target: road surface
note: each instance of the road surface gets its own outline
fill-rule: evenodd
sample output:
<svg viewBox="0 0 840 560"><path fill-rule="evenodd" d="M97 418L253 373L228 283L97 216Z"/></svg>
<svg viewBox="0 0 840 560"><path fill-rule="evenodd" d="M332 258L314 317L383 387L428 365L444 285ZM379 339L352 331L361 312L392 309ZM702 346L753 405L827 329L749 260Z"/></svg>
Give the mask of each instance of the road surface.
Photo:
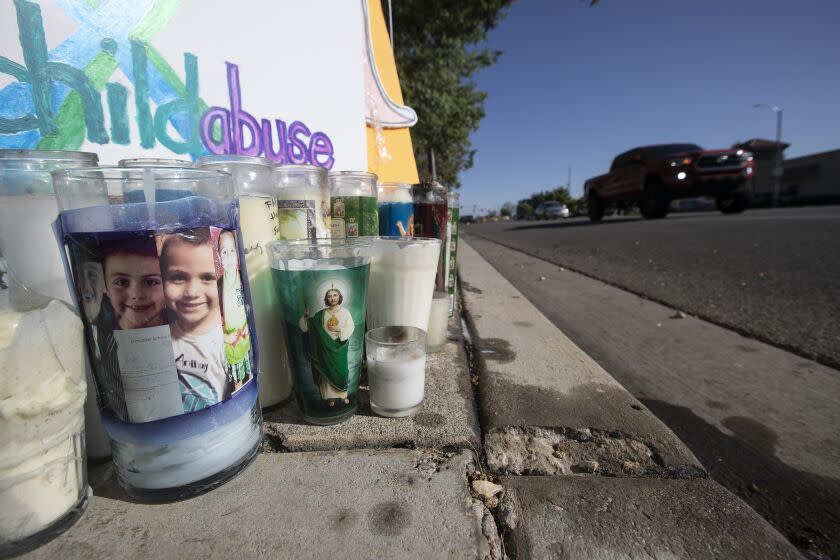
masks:
<svg viewBox="0 0 840 560"><path fill-rule="evenodd" d="M728 217L715 212L669 215L666 219L649 221L636 217L606 217L602 223L592 224L585 218L539 222L508 222L468 225L462 231L486 238L580 272L829 365L840 368L840 206L751 211Z"/></svg>

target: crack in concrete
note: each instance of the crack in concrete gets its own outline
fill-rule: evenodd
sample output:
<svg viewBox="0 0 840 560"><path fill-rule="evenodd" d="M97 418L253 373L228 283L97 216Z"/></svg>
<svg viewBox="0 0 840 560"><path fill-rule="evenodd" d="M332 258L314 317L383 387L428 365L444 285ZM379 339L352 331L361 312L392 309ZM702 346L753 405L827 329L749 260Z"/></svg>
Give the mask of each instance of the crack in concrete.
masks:
<svg viewBox="0 0 840 560"><path fill-rule="evenodd" d="M507 427L492 429L484 435L487 466L495 473L506 475L588 475L622 477L685 478L701 478L706 476L703 471L691 466L666 466L656 449L630 435L621 432L582 428Z"/></svg>

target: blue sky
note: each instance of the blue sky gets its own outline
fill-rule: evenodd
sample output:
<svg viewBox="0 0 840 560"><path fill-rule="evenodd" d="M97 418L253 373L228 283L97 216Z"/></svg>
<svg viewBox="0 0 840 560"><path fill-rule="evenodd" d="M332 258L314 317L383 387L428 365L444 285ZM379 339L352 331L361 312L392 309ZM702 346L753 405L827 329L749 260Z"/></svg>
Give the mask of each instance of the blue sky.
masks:
<svg viewBox="0 0 840 560"><path fill-rule="evenodd" d="M497 64L476 75L477 88L487 92L486 117L471 138L477 152L473 168L460 174L462 213L498 208L506 201L514 202L534 192L567 183L567 168L572 167L572 194L580 195L585 179L606 172L613 156L636 145L677 141L698 143L705 148L721 148L752 137L775 138L775 115L768 109L752 109L754 103L778 104L784 111L783 141L791 143L787 157L840 148L840 0L604 0L594 8L576 0L518 0L489 38L489 47L505 51Z"/></svg>

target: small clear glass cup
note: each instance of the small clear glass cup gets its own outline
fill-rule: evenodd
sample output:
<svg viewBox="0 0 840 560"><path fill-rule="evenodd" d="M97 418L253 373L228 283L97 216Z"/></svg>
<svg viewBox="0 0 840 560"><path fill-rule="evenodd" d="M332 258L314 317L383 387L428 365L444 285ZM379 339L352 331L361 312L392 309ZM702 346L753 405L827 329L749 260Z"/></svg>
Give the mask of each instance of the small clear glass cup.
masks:
<svg viewBox="0 0 840 560"><path fill-rule="evenodd" d="M412 415L419 409L424 398L426 353L426 333L419 328L403 326L389 326L369 330L365 335L367 362L367 373L370 392L370 405L373 412L381 416L390 417L403 417Z"/></svg>
<svg viewBox="0 0 840 560"><path fill-rule="evenodd" d="M361 237L357 240L332 239L299 240L295 241L283 240L269 243L268 248L275 288L279 303L277 311L285 322L286 341L293 373L296 399L304 419L310 423L320 425L334 424L347 420L356 412L358 405L358 390L363 348L370 262L369 241Z"/></svg>

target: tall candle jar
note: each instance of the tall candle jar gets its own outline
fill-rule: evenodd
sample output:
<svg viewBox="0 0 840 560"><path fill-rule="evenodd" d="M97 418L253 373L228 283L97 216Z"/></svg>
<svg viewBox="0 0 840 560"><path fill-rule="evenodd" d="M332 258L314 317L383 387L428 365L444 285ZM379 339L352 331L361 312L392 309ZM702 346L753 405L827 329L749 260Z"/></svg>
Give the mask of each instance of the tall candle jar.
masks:
<svg viewBox="0 0 840 560"><path fill-rule="evenodd" d="M367 325L369 329L390 326L409 326L427 330L437 268L441 250L441 243L439 239L392 237L379 237L372 239L369 251L371 256L368 303L367 308Z"/></svg>
<svg viewBox="0 0 840 560"><path fill-rule="evenodd" d="M278 230L279 239L284 240L330 238L330 194L326 168L304 164L300 165L284 165L275 167L274 176L276 191Z"/></svg>
<svg viewBox="0 0 840 560"><path fill-rule="evenodd" d="M254 459L261 444L261 420L257 384L258 358L251 340L254 329L249 286L241 265L244 255L230 174L215 171L180 168L105 168L58 171L53 174L60 211L59 225L74 286L81 294L81 278L87 268L97 268L106 282L98 315L83 314L88 353L94 369L103 421L110 438L119 482L129 495L138 501L159 502L186 498L210 490L236 475Z"/></svg>
<svg viewBox="0 0 840 560"><path fill-rule="evenodd" d="M452 316L454 312L454 304L457 276L457 262L458 230L460 215L460 200L459 193L454 191L450 191L447 196L448 216L448 224L445 267L447 282L447 291L450 299L449 308L449 315Z"/></svg>
<svg viewBox="0 0 840 560"><path fill-rule="evenodd" d="M441 239L441 252L435 282L435 289L439 291L446 291L446 273L444 267L444 248L447 236L448 215L447 210L447 191L441 184L434 182L412 185L412 191L414 218L414 236Z"/></svg>
<svg viewBox="0 0 840 560"><path fill-rule="evenodd" d="M377 188L378 192L379 236L390 236L411 237L414 232L414 211L412 197L411 185L406 183L380 183Z"/></svg>
<svg viewBox="0 0 840 560"><path fill-rule="evenodd" d="M284 326L272 280L267 248L269 242L278 239L279 228L272 171L274 166L271 160L265 158L234 155L213 155L200 157L195 167L231 173L239 206L240 226L244 245L243 249L254 309L254 317L257 330L255 339L259 344L259 396L261 404L264 408L282 403L291 397L292 381L285 340Z"/></svg>
<svg viewBox="0 0 840 560"><path fill-rule="evenodd" d="M87 386L82 322L66 303L72 301L66 281L58 244L51 226L58 213L50 173L52 169L97 164L97 156L91 153L0 150L0 296L0 556L16 555L39 546L64 531L76 521L85 509L91 494L86 478L85 451L85 406ZM94 394L92 398L94 414L88 420L98 423ZM109 454L106 441L101 453Z"/></svg>
<svg viewBox="0 0 840 560"><path fill-rule="evenodd" d="M329 173L328 178L330 187L331 237L336 238L349 238L375 236L379 234L377 199L376 174L360 171L336 171Z"/></svg>
<svg viewBox="0 0 840 560"><path fill-rule="evenodd" d="M298 241L276 241L269 244L269 254L282 317L286 323L287 345L292 366L296 399L304 419L309 423L323 425L342 422L354 414L358 406L358 392L365 326L365 312L368 292L369 256L369 242L365 240L319 239Z"/></svg>
<svg viewBox="0 0 840 560"><path fill-rule="evenodd" d="M131 158L119 160L118 167L129 168L143 168L147 167L170 168L188 168L193 167L193 163L188 160L164 158Z"/></svg>

